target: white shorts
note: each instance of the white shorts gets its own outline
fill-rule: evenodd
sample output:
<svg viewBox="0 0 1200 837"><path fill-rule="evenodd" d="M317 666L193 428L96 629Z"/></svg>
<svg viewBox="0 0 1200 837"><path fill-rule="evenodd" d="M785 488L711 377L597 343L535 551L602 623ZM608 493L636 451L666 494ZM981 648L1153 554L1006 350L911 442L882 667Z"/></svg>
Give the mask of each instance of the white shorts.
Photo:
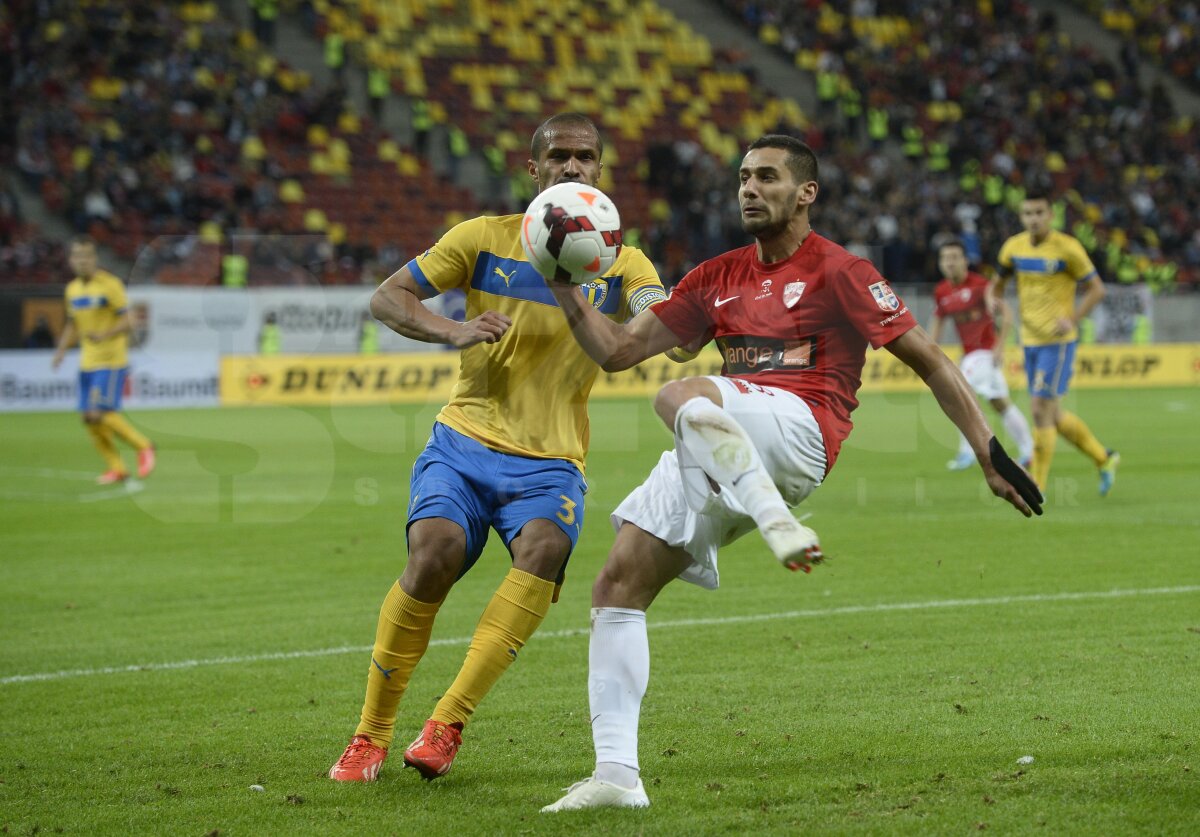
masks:
<svg viewBox="0 0 1200 837"><path fill-rule="evenodd" d="M615 531L628 521L672 546L684 548L694 562L678 577L709 589L718 587L717 550L755 528L754 522L728 492L712 493L701 503L689 503L681 477L680 457L687 465L687 451L681 451L666 450L644 483L633 490L612 513L611 521ZM808 405L795 394L776 388L759 386L738 380L750 389L747 393L727 377L709 376L721 391L725 409L751 437L764 465L789 506L800 503L824 480L826 454L820 429Z"/></svg>
<svg viewBox="0 0 1200 837"><path fill-rule="evenodd" d="M996 363L995 356L991 350L981 349L966 354L959 364L965 378L974 391L981 397L988 399L1008 398L1009 390L1001 368Z"/></svg>

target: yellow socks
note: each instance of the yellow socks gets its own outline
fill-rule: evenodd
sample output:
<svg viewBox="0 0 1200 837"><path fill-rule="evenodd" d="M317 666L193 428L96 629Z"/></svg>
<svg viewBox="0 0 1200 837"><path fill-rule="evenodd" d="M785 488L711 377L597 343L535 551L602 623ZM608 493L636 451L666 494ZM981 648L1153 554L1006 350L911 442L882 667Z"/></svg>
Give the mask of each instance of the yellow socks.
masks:
<svg viewBox="0 0 1200 837"><path fill-rule="evenodd" d="M1060 409L1060 416L1057 423L1057 429L1060 434L1087 456L1099 467L1105 463L1108 455L1106 449L1093 434L1085 423L1077 415Z"/></svg>
<svg viewBox="0 0 1200 837"><path fill-rule="evenodd" d="M378 746L389 747L393 736L396 710L414 669L426 651L436 615L441 603L424 603L410 597L397 582L389 591L381 608L368 676L366 696L356 735L367 735Z"/></svg>
<svg viewBox="0 0 1200 837"><path fill-rule="evenodd" d="M1057 436L1057 431L1054 426L1047 427L1035 427L1033 431L1034 445L1030 474L1039 487L1044 490L1047 485L1051 462L1054 454Z"/></svg>
<svg viewBox="0 0 1200 837"><path fill-rule="evenodd" d="M125 473L125 469L117 449L113 442L111 432L106 425L95 423L86 423L85 426L95 445L104 460L107 470Z"/></svg>
<svg viewBox="0 0 1200 837"><path fill-rule="evenodd" d="M123 416L116 412L106 412L101 414L101 423L119 438L136 449L141 450L151 447L150 441L133 427Z"/></svg>
<svg viewBox="0 0 1200 837"><path fill-rule="evenodd" d="M485 610L477 626L465 661L457 677L435 708L431 718L447 723L465 724L475 708L513 661L548 612L555 584L514 568L510 570Z"/></svg>

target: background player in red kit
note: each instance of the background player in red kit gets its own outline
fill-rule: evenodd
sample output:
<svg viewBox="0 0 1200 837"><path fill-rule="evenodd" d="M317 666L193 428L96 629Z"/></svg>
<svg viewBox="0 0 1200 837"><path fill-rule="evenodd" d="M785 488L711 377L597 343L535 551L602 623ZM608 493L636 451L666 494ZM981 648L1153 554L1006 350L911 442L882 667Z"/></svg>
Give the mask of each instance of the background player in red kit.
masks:
<svg viewBox="0 0 1200 837"><path fill-rule="evenodd" d="M622 325L598 315L574 287L548 282L575 335L589 356L608 371L621 370L675 346L694 347L715 338L726 361L721 376L689 378L667 384L658 394L654 409L675 434L675 450L665 452L652 473L613 511L616 541L594 586L589 665L589 694L597 767L593 776L577 783L543 812L599 807L643 807L650 804L638 775L637 722L650 671L645 612L661 589L676 576L710 588L718 585L716 549L757 526L777 558L791 569L807 569L822 558L815 533L794 520L788 507L799 503L824 479L849 431L867 345L884 346L921 376L951 419L969 439L991 489L1027 516L1040 509L1041 494L993 437L964 378L870 264L810 230L808 210L818 194L816 158L807 146L792 137L768 135L752 144L740 167L742 225L757 243L707 261L688 274L668 298Z"/></svg>
<svg viewBox="0 0 1200 837"><path fill-rule="evenodd" d="M939 247L938 260L943 279L935 288L935 315L930 331L930 338L938 343L946 318L952 319L963 346L963 357L959 365L964 377L977 395L986 399L1001 417L1006 431L1017 446L1019 462L1027 469L1033 453L1033 439L1026 417L1009 399L1009 390L1003 374L1003 350L1012 322L1011 311L1003 299L994 298L991 285L986 278L969 270L964 246L959 240L949 240ZM954 459L947 463L949 470L965 470L975 462L969 441L960 433L959 449ZM999 329L993 317L992 311L999 313Z"/></svg>

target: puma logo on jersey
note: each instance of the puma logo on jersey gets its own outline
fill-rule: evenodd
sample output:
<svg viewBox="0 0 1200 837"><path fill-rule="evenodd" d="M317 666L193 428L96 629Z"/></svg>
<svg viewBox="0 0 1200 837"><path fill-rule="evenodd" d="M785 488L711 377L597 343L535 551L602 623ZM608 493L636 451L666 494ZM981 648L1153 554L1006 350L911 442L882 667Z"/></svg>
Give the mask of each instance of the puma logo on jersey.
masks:
<svg viewBox="0 0 1200 837"><path fill-rule="evenodd" d="M507 287L510 285L512 278L517 271L515 267L510 273L506 274L498 267L495 267L493 272L503 278Z"/></svg>

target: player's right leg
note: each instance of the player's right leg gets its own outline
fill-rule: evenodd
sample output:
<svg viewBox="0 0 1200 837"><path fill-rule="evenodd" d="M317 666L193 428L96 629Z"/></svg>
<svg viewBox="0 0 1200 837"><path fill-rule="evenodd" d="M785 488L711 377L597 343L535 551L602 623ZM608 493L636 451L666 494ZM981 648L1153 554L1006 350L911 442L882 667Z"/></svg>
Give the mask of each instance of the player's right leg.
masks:
<svg viewBox="0 0 1200 837"><path fill-rule="evenodd" d="M664 586L689 568L694 563L683 547L673 547L630 522L621 527L607 561L593 587L592 629L589 647L589 706L597 764L592 775L569 787L563 797L541 809L545 813L603 807L642 808L650 804L641 781L637 749L640 706L649 681L649 648L646 625L646 610Z"/></svg>
<svg viewBox="0 0 1200 837"><path fill-rule="evenodd" d="M816 533L792 517L788 503L795 504L818 483L823 475L825 456L816 423L806 405L792 394L719 378L690 378L668 384L660 391L655 403L657 413L674 428L681 465L693 464L736 500L742 510L754 520L773 555L788 569L808 569L823 558ZM801 442L818 441L809 454L808 473L794 467L780 468L772 450L784 435ZM809 421L816 434L804 430Z"/></svg>
<svg viewBox="0 0 1200 837"><path fill-rule="evenodd" d="M106 370L79 371L78 407L84 426L105 463L105 470L96 480L98 484L106 485L124 481L128 475L112 437L112 433L103 423L104 394L107 378L103 374Z"/></svg>
<svg viewBox="0 0 1200 837"><path fill-rule="evenodd" d="M369 668L366 694L356 734L340 760L330 769L330 777L342 781L369 781L375 779L393 738L396 711L414 669L425 652L438 609L455 580L477 559L486 541L488 514L460 470L455 454L436 424L434 434L413 468L408 515L408 562L399 581L391 588L381 608Z"/></svg>

